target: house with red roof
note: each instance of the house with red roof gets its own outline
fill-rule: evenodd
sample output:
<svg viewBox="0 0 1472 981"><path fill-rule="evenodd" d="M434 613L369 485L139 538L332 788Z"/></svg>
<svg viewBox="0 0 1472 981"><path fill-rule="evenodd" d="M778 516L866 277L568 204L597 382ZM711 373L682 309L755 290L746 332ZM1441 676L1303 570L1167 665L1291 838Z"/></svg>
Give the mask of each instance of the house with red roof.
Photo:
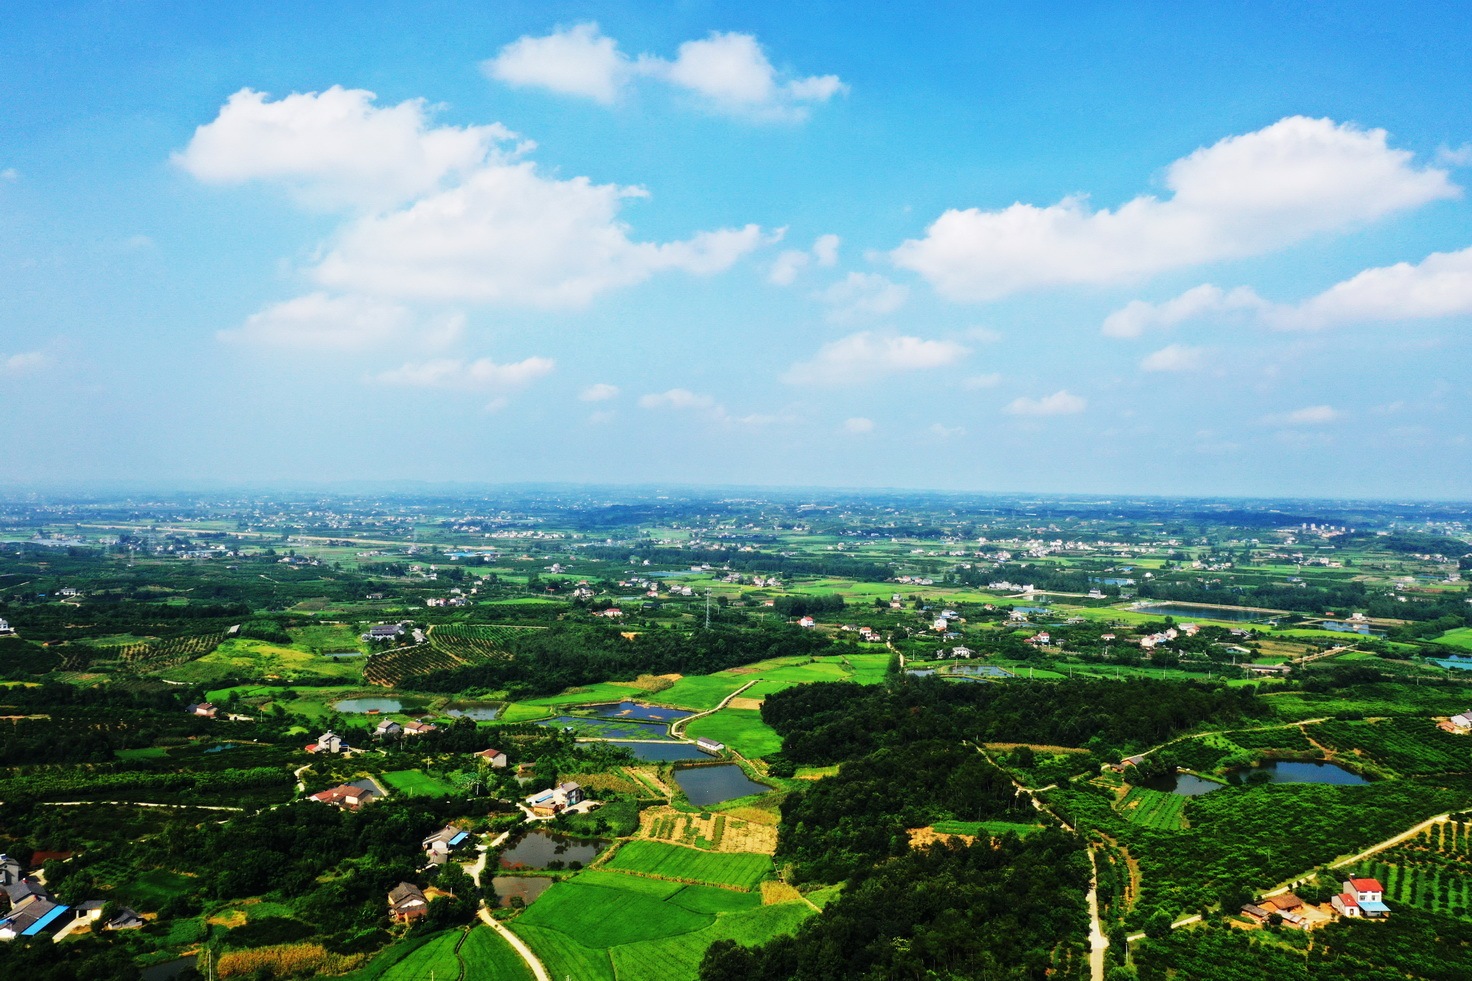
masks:
<svg viewBox="0 0 1472 981"><path fill-rule="evenodd" d="M1377 879L1352 876L1342 883L1342 892L1331 900L1331 905L1344 916L1353 917L1380 918L1388 916L1391 910L1383 901L1384 887Z"/></svg>

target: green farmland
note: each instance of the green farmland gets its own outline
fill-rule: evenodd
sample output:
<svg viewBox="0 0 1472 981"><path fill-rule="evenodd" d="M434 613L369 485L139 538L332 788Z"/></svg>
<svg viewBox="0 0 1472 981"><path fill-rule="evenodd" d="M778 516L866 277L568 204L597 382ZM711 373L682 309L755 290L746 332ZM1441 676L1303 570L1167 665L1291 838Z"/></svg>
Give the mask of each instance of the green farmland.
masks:
<svg viewBox="0 0 1472 981"><path fill-rule="evenodd" d="M606 868L674 880L750 890L773 871L771 860L765 855L711 852L653 841L634 841L624 844L607 864Z"/></svg>
<svg viewBox="0 0 1472 981"><path fill-rule="evenodd" d="M733 939L748 945L791 932L815 911L806 903L792 902L762 907L755 895L610 872L589 871L552 887L510 925L541 958L552 977L599 981L693 981L705 949L717 939Z"/></svg>

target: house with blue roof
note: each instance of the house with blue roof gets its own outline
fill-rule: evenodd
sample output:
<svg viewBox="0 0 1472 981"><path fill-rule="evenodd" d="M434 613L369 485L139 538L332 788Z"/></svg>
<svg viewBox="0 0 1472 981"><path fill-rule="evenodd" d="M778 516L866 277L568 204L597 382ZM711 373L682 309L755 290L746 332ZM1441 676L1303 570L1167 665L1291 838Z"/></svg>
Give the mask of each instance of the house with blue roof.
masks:
<svg viewBox="0 0 1472 981"><path fill-rule="evenodd" d="M474 838L469 833L448 825L440 831L424 839L422 846L430 863L437 866L447 861L452 853L472 843Z"/></svg>

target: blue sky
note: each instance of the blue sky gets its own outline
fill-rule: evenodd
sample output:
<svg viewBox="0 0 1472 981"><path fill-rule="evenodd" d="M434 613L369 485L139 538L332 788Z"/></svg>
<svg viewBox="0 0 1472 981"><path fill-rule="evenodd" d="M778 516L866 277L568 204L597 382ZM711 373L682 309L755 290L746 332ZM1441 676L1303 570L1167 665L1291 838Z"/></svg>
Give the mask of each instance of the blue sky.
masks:
<svg viewBox="0 0 1472 981"><path fill-rule="evenodd" d="M871 486L1104 493L1464 497L1472 471L1472 212L1464 189L1472 181L1471 10L1460 4L946 4L919 11L894 5L347 3L218 5L11 3L0 31L0 483L302 484L361 479Z"/></svg>

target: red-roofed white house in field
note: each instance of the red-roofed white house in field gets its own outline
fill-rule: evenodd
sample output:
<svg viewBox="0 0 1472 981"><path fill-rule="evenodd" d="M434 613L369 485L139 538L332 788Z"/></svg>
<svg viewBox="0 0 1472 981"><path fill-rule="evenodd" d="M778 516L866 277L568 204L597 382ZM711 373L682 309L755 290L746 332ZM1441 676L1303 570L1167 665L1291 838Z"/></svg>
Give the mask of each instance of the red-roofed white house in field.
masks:
<svg viewBox="0 0 1472 981"><path fill-rule="evenodd" d="M1331 899L1331 903L1336 910L1346 917L1382 918L1389 915L1390 909L1383 901L1384 886L1376 879L1352 876L1342 883L1342 892Z"/></svg>

